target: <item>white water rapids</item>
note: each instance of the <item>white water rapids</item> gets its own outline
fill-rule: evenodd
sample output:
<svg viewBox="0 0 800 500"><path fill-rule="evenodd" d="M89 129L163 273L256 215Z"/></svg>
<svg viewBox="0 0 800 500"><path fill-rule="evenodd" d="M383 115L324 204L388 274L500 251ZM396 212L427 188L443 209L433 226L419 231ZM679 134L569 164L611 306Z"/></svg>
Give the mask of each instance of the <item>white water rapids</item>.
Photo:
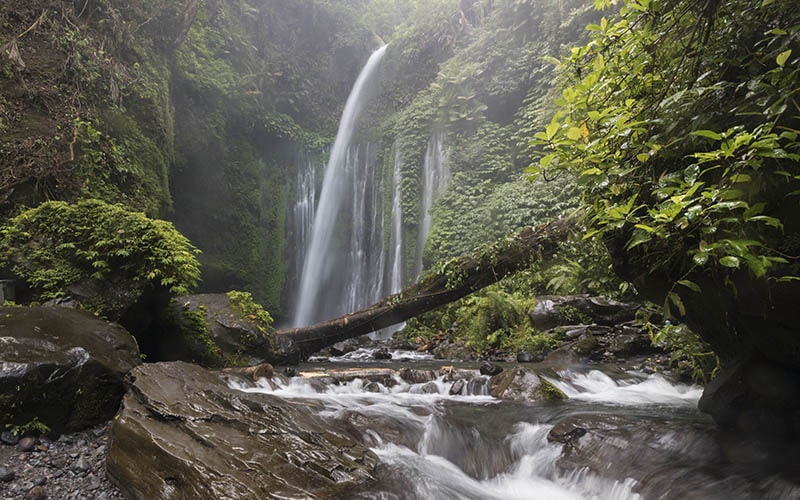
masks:
<svg viewBox="0 0 800 500"><path fill-rule="evenodd" d="M277 377L269 381L262 379L255 388L235 387L248 392L265 392L284 399L306 401L314 405L321 417L344 422L358 414L363 439L395 476L405 478L406 492L390 487L377 491L368 498L450 499L543 499L641 499L634 489L636 481L632 479L614 480L600 477L586 470L560 471L555 464L562 452L562 444L548 442L547 435L554 426L549 416L555 403L537 403L509 405L487 395L487 378L476 374L458 395L450 395L452 384L442 376L430 382L413 384L396 377L386 385L357 378L349 382L321 384L313 379L321 375L311 371L285 382ZM608 405L639 407L657 406L690 409L695 406L701 392L699 387L671 383L659 375L629 376L617 381L597 370L580 372L563 371L553 382L573 400ZM350 360L359 360L359 354L353 354ZM537 418L537 408L545 412Z"/></svg>

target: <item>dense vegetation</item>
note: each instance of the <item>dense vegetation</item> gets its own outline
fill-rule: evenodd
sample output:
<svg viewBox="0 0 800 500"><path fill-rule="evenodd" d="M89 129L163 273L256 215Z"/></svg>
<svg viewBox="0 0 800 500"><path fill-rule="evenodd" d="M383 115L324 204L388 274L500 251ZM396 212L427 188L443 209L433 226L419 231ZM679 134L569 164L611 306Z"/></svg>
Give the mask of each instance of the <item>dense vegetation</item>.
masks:
<svg viewBox="0 0 800 500"><path fill-rule="evenodd" d="M280 320L291 301L293 236L286 227L300 162L322 163L352 82L372 48L389 41L380 94L368 111L358 139L374 144L385 179L391 179L395 160L400 164L406 276L415 277L419 261L429 270L522 227L575 211L584 214L585 238L568 242L553 262L537 265L477 295L410 322L411 336L447 331L476 349L538 350L554 342L531 329L524 311L543 293L642 294L679 319L698 317L705 308L727 312L746 294L770 297L761 312L793 294L800 252L798 204L800 19L790 0L626 0L621 2L569 0L384 0L228 1L10 0L0 10L0 214L4 223L4 274L24 280L40 300L61 296L73 283L117 275L182 293L199 282L204 291L246 290ZM448 187L432 207L432 227L423 250L416 240L423 217L419 197L426 152L434 136L441 139L450 176ZM719 332L708 335L715 349L731 358L752 346L734 335L743 325L718 313ZM709 348L680 328L654 329L655 339L706 354ZM133 236L167 242L158 252L137 247ZM160 218L169 220L202 251L197 268L193 245Z"/></svg>
<svg viewBox="0 0 800 500"><path fill-rule="evenodd" d="M184 294L197 284L200 274L200 267L196 258L197 249L168 222L149 218L142 213L131 212L121 205L111 205L99 200L86 199L72 205L58 201L47 202L14 217L0 230L0 263L11 270L31 287L34 300L45 301L66 295L70 286L96 282L99 288L84 305L90 309L105 313L111 299L104 283L109 282L120 288L132 285L144 289L163 288L174 294Z"/></svg>
<svg viewBox="0 0 800 500"><path fill-rule="evenodd" d="M730 313L736 302L781 316L778 306L798 280L800 228L798 217L800 107L796 98L800 82L800 18L790 2L733 0L702 5L694 2L626 1L617 15L588 26L593 33L589 44L574 48L557 66L562 90L556 113L532 143L546 149L535 170L550 174L564 170L577 174L587 194L583 206L592 229L586 236L605 239L614 251L617 269L654 300L663 299L666 313L686 318L704 330L716 349L727 358L753 351L771 351L769 344L786 342L772 327L773 340L744 340L739 334L751 328L745 318ZM608 2L597 1L598 7L610 7Z"/></svg>

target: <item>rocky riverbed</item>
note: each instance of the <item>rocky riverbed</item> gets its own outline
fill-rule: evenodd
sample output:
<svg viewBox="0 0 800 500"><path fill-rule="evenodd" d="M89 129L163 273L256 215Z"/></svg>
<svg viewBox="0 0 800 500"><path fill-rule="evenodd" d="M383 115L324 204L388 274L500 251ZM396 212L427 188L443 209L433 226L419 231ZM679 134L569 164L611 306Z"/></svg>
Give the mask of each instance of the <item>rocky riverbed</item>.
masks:
<svg viewBox="0 0 800 500"><path fill-rule="evenodd" d="M97 500L107 500L124 498L118 488L109 481L106 474L107 434L109 423L80 432L68 434L53 439L43 436L18 439L8 432L2 434L0 448L0 500L39 500L46 499L75 500L91 498Z"/></svg>

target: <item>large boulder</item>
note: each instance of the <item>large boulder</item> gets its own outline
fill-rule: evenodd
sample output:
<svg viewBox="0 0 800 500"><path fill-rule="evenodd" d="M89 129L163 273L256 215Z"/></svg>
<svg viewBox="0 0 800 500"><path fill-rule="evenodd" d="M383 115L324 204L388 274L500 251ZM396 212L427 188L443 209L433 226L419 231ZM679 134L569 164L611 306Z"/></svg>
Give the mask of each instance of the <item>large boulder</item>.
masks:
<svg viewBox="0 0 800 500"><path fill-rule="evenodd" d="M741 498L799 498L800 486L792 481L784 481L773 476L771 470L779 470L782 476L788 479L799 477L798 449L790 447L771 448L733 436L715 435L709 432L708 423L684 418L657 418L649 414L582 414L569 416L556 424L549 433L548 440L564 445L556 465L565 473L583 469L602 477L619 481L634 480L634 490L646 498L674 499L697 498L727 500Z"/></svg>
<svg viewBox="0 0 800 500"><path fill-rule="evenodd" d="M489 391L492 396L498 399L518 401L543 401L562 400L567 398L565 394L544 378L522 366L511 369L505 370L489 379Z"/></svg>
<svg viewBox="0 0 800 500"><path fill-rule="evenodd" d="M699 403L700 410L712 415L720 426L741 431L748 435L772 441L782 441L800 436L800 371L790 370L780 365L761 360L729 364L705 388Z"/></svg>
<svg viewBox="0 0 800 500"><path fill-rule="evenodd" d="M60 307L0 307L0 422L23 427L36 419L57 432L78 430L109 420L117 411L124 392L122 380L125 374L141 362L137 346L132 336L119 325L102 320L86 312Z"/></svg>
<svg viewBox="0 0 800 500"><path fill-rule="evenodd" d="M297 405L267 394L246 392L230 388L223 378L236 375L216 373L185 362L165 362L138 366L127 377L130 388L123 401L122 409L111 427L107 465L110 478L132 499L170 498L177 499L347 498L352 489L371 480L378 458L365 447L333 428L333 423L315 416L307 405ZM240 384L249 383L242 377Z"/></svg>
<svg viewBox="0 0 800 500"><path fill-rule="evenodd" d="M272 362L284 361L275 352L275 343L270 317L266 322L254 314L250 314L243 310L241 304L231 298L231 294L220 293L216 294L202 294L179 297L173 300L163 314L161 332L156 343L151 347L157 361L167 361L184 360L210 367L216 367L230 365L251 365L267 361Z"/></svg>

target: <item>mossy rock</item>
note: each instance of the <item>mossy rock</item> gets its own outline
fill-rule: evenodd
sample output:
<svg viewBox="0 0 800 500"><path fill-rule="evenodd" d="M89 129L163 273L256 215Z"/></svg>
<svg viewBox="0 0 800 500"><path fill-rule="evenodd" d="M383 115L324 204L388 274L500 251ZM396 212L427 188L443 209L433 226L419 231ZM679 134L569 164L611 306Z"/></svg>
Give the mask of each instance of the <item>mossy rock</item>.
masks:
<svg viewBox="0 0 800 500"><path fill-rule="evenodd" d="M159 357L163 359L182 360L194 362L201 365L213 367L257 364L274 359L274 331L272 327L272 318L245 292L230 292L226 294L203 294L179 297L173 300L165 314L165 322L164 331L170 338L169 344L171 353L160 353Z"/></svg>
<svg viewBox="0 0 800 500"><path fill-rule="evenodd" d="M489 382L490 394L497 399L520 401L557 401L567 399L565 394L546 379L523 367L517 367L511 370L506 370L492 377Z"/></svg>

